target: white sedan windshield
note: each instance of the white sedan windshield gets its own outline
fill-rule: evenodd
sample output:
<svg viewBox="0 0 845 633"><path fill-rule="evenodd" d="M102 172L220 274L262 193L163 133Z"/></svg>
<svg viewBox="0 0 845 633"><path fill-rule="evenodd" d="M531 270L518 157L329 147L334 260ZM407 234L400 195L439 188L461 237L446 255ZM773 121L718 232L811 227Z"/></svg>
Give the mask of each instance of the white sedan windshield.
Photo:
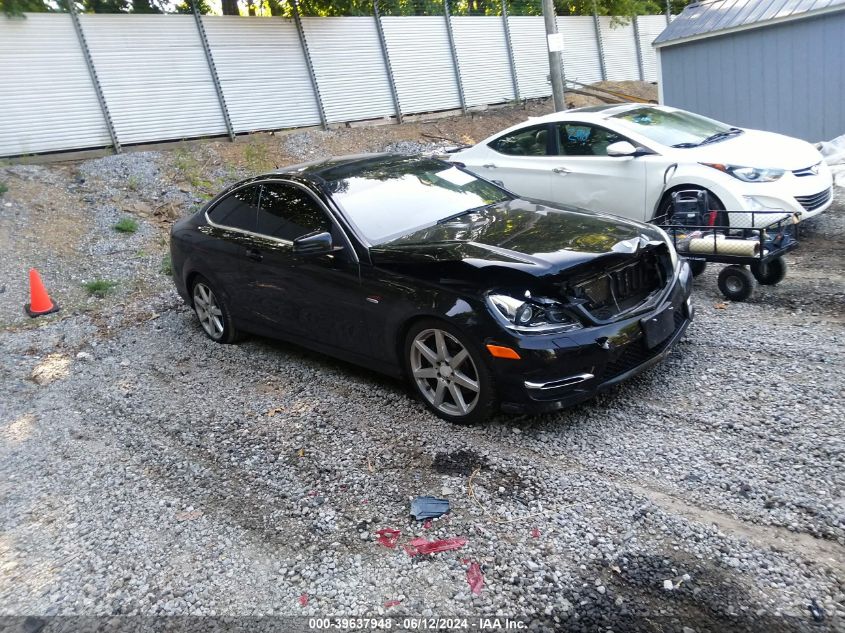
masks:
<svg viewBox="0 0 845 633"><path fill-rule="evenodd" d="M736 129L714 120L682 110L665 110L646 106L623 112L612 117L620 126L627 128L663 145L677 147L692 147Z"/></svg>

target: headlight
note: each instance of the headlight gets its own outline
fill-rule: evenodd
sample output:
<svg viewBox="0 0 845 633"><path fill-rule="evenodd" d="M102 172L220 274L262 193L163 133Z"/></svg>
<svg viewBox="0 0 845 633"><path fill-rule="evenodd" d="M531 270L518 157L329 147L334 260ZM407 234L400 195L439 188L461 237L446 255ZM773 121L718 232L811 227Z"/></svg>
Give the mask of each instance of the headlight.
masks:
<svg viewBox="0 0 845 633"><path fill-rule="evenodd" d="M564 332L582 328L581 324L567 312L564 304L556 300L542 297L533 297L527 291L522 299L503 294L491 294L486 297L488 307L495 318L507 329L527 334L544 334L558 332Z"/></svg>
<svg viewBox="0 0 845 633"><path fill-rule="evenodd" d="M700 163L726 173L744 182L769 182L776 181L784 175L785 170L748 167L722 164Z"/></svg>

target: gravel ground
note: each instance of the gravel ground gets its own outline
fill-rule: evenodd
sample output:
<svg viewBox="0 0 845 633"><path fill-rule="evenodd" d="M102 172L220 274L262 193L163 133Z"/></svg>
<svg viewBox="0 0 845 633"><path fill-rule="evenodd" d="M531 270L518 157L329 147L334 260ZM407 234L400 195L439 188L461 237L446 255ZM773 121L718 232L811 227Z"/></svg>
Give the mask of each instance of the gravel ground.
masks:
<svg viewBox="0 0 845 633"><path fill-rule="evenodd" d="M666 362L604 396L559 414L539 417L498 417L488 424L462 429L431 416L394 380L285 344L254 337L235 347L210 343L157 268L140 256L116 263L111 248L139 249L161 240L161 226L152 213L134 236L111 235L110 194L102 195L85 225L91 261L143 281L134 292L23 327L17 322L0 331L0 615L461 615L498 613L529 618L536 630L611 631L841 631L845 614L845 347L845 200L809 224L786 280L743 304L724 302L715 287L716 266L696 281L697 320ZM104 191L147 169L137 186L146 201L155 196L189 207L197 193L157 187L173 157L152 153L120 156L65 168L15 167L15 213L27 213L19 184L35 173L49 187L71 187L79 176ZM447 497L453 511L427 527L408 518L409 498L422 493ZM401 546L416 537L468 539L458 550L411 558ZM402 530L396 549L377 543L376 529ZM471 592L466 573L477 562L485 580L479 595ZM41 266L66 266L59 257Z"/></svg>

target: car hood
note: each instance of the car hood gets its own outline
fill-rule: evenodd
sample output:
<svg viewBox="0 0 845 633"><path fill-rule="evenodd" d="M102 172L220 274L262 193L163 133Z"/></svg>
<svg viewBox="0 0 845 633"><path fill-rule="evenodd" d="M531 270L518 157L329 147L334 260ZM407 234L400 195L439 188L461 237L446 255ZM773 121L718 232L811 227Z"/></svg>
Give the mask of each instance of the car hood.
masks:
<svg viewBox="0 0 845 633"><path fill-rule="evenodd" d="M664 241L656 227L615 216L553 206L539 201L517 199L496 204L446 223L425 228L370 250L375 265L389 265L460 261L475 268L502 267L525 272L538 277L557 274L564 270L581 266L600 258L624 258L634 256L642 249Z"/></svg>
<svg viewBox="0 0 845 633"><path fill-rule="evenodd" d="M728 164L741 166L793 170L809 167L821 161L822 157L813 145L802 140L774 133L756 130L747 130L742 134L730 137L724 140L693 148L678 151L683 152L683 156L691 161Z"/></svg>

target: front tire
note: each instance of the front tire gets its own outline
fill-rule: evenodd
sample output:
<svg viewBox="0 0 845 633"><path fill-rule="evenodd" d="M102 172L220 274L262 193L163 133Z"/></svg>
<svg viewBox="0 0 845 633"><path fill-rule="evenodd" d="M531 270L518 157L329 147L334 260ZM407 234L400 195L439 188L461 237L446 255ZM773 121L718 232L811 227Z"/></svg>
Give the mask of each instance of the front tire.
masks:
<svg viewBox="0 0 845 633"><path fill-rule="evenodd" d="M693 277L697 277L702 274L703 274L707 266L707 262L702 260L687 260L691 270Z"/></svg>
<svg viewBox="0 0 845 633"><path fill-rule="evenodd" d="M412 388L428 409L440 417L453 423L468 424L484 421L494 413L497 407L493 377L480 348L458 329L445 322L429 319L414 324L406 335L403 350L404 367Z"/></svg>
<svg viewBox="0 0 845 633"><path fill-rule="evenodd" d="M209 281L204 277L198 275L193 282L191 294L193 307L204 333L213 341L225 344L237 342L239 334L234 326L230 310L220 294L213 289Z"/></svg>
<svg viewBox="0 0 845 633"><path fill-rule="evenodd" d="M718 280L718 285L719 289L725 297L733 301L744 301L752 296L755 286L755 281L753 275L747 268L737 265L731 265L726 267L719 273Z"/></svg>

